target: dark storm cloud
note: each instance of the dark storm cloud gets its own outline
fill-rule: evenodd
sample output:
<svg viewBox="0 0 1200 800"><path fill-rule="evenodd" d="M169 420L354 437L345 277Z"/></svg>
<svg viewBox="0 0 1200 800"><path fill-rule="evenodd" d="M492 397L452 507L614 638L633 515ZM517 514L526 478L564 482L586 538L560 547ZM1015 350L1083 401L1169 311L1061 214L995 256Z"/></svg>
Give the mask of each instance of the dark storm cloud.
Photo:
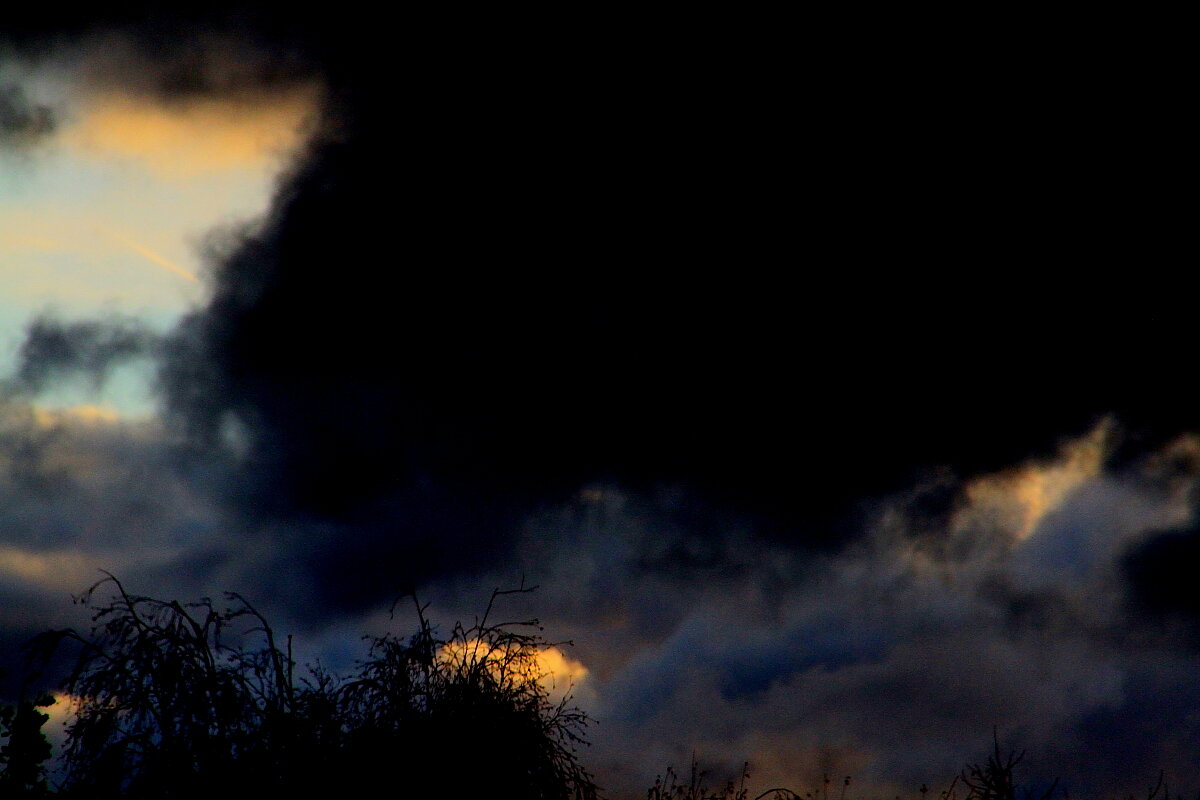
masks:
<svg viewBox="0 0 1200 800"><path fill-rule="evenodd" d="M226 104L259 104L268 95L316 87L321 65L310 46L322 39L279 5L250 2L180 3L167 8L151 8L139 2L116 2L69 10L57 5L53 11L28 7L6 15L6 24L0 32L0 67L12 65L17 73L33 69L77 94L121 94L172 106L217 99ZM54 130L56 119L49 109L38 105L23 112L19 105L13 105L9 116L44 136ZM60 115L66 121L70 114L64 109Z"/></svg>
<svg viewBox="0 0 1200 800"><path fill-rule="evenodd" d="M0 84L0 146L25 147L36 143L52 134L56 127L55 115L50 107L31 101L21 86Z"/></svg>
<svg viewBox="0 0 1200 800"><path fill-rule="evenodd" d="M1200 646L1200 607L1195 590L1195 577L1200 569L1200 531L1195 522L1200 512L1194 492L1191 496L1192 514L1185 524L1168 524L1152 528L1146 536L1128 545L1117 555L1128 611L1138 617L1146 629L1171 638L1183 649L1193 649ZM1178 491L1182 475L1195 469L1194 452L1182 447L1144 465L1142 472L1153 475L1145 487Z"/></svg>
<svg viewBox="0 0 1200 800"><path fill-rule="evenodd" d="M158 337L133 318L118 318L69 322L43 315L31 321L25 330L25 338L20 347L15 378L25 390L36 392L61 379L82 376L88 379L95 388L102 386L113 368L132 360L154 355Z"/></svg>
<svg viewBox="0 0 1200 800"><path fill-rule="evenodd" d="M249 524L303 523L342 532L313 562L330 595L383 596L398 570L414 578L480 563L508 550L519 518L597 478L639 489L675 482L707 495L711 504L758 517L756 531L779 538L802 526L812 543L832 544L847 536L858 496L898 489L925 468L949 463L963 473L1000 468L1118 411L1146 433L1142 448L1173 434L1197 406L1161 378L1171 364L1176 313L1160 313L1156 288L1106 288L1091 277L1026 263L1027 253L1052 254L1069 242L1110 263L1158 243L1145 235L1154 210L1122 199L1130 177L1097 187L1079 158L1060 159L1049 141L1065 141L1087 121L1036 103L1015 103L989 70L976 82L921 67L915 90L867 67L822 70L837 49L807 53L798 78L790 44L754 31L755 47L714 50L677 33L678 20L644 19L633 36L614 18L546 37L483 21L416 19L399 28L363 25L355 14L275 13L270 5L219 3L158 12L119 3L74 28L93 38L120 31L119 58L95 60L96 71L169 98L204 91L230 96L294 76L320 75L326 89L323 120L301 163L285 178L265 223L213 265L213 299L181 324L166 351L163 381L169 413L202 453L236 429L245 471L230 483ZM34 14L13 23L11 36L27 47L57 24ZM1028 142L1003 135L1036 111L1048 142ZM339 580L365 560L380 574ZM793 502L799 481L810 489L805 503ZM1117 220L1098 240L1097 220ZM1010 127L983 124L1006 114Z"/></svg>
<svg viewBox="0 0 1200 800"><path fill-rule="evenodd" d="M1174 341L1142 328L1145 309L1103 306L1119 298L1087 277L1046 279L1011 262L1041 234L1006 221L1014 205L1040 202L1015 181L970 157L986 190L974 207L911 183L913 196L882 211L873 189L880 153L865 133L844 140L822 115L843 101L830 97L807 117L784 113L780 101L798 91L764 62L733 70L734 86L716 79L699 53L680 54L693 71L660 85L670 71L645 49L613 64L590 39L535 60L494 42L419 47L410 54L422 67L394 106L378 104L397 80L370 52L338 46L335 35L324 55L331 86L324 130L282 190L265 226L218 266L213 302L185 322L166 374L170 407L196 434L211 438L231 415L249 434L253 512L352 524L355 555L387 551L379 570L431 570L503 550L519 516L593 479L614 479L639 488L675 480L764 519L763 532L845 515L859 494L898 489L922 467L948 463L969 474L1052 449L1058 435L1084 432L1103 413L1119 411L1160 437L1191 412L1181 398L1150 416L1139 378L1167 357L1127 360L1124 353ZM938 276L943 268L969 270L988 278L986 293ZM936 155L918 134L900 134L915 160ZM812 539L840 539L837 525L808 525ZM924 267L861 268L853 264L898 264L921 254ZM977 241L990 243L970 267L960 266ZM811 488L806 504L792 502L800 480ZM1039 155L1024 170L1031 181L1044 163Z"/></svg>
<svg viewBox="0 0 1200 800"><path fill-rule="evenodd" d="M1194 625L1200 624L1200 597L1196 590L1196 581L1200 571L1200 530L1194 527L1158 532L1129 550L1123 563L1132 602L1147 615L1164 620L1189 621Z"/></svg>
<svg viewBox="0 0 1200 800"><path fill-rule="evenodd" d="M248 31L231 30L226 23L215 21L210 24L196 24L194 28L180 27L149 29L136 26L99 30L84 37L70 47L53 49L31 58L33 64L42 60L70 73L79 90L97 92L118 92L169 105L183 105L202 100L219 99L224 102L253 104L270 94L288 91L299 85L312 84L317 77L313 63L303 53L265 37L255 37Z"/></svg>

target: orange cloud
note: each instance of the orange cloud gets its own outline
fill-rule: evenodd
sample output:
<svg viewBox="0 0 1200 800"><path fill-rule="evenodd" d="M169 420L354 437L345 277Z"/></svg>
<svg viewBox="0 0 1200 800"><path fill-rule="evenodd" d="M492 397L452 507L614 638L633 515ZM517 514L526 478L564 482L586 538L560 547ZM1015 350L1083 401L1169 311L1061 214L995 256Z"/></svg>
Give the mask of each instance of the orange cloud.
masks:
<svg viewBox="0 0 1200 800"><path fill-rule="evenodd" d="M35 551L6 545L0 547L0 575L19 579L48 589L73 591L94 577L94 564L80 552L67 550Z"/></svg>
<svg viewBox="0 0 1200 800"><path fill-rule="evenodd" d="M121 157L139 161L160 173L171 177L188 177L217 171L269 166L296 149L302 140L305 124L316 108L316 90L302 87L281 95L265 95L255 104L208 98L178 105L163 105L142 97L113 94L99 95L88 103L73 124L66 126L61 137L68 145L102 158Z"/></svg>
<svg viewBox="0 0 1200 800"><path fill-rule="evenodd" d="M1033 534L1042 519L1062 505L1072 492L1100 474L1112 433L1112 422L1104 421L1085 436L1063 443L1056 458L1048 461L1028 463L1000 473L984 476L973 481L966 487L967 506L956 521L961 525L989 521L994 525L1006 529L1020 542Z"/></svg>

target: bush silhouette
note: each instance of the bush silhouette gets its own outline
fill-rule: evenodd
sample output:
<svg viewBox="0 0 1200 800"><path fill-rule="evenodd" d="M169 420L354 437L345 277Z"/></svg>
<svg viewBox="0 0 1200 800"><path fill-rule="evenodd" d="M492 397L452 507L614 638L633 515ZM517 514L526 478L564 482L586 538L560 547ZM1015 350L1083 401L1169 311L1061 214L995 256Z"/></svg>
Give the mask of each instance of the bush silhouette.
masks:
<svg viewBox="0 0 1200 800"><path fill-rule="evenodd" d="M99 800L240 797L304 790L345 796L434 797L512 796L539 800L589 800L596 797L595 783L576 757L589 719L566 699L552 704L536 659L544 643L536 621L493 624L487 621L496 599L510 592L495 591L485 616L469 629L457 624L449 639L440 639L414 597L420 629L406 640L390 634L373 639L355 674L343 678L312 667L297 682L290 639L284 652L264 617L241 595L227 593L228 608L218 608L208 599L186 604L130 594L116 577L107 576L79 599L93 610L94 629L86 636L70 630L43 634L44 648L73 640L81 650L65 688L77 700L76 716L67 728L65 795ZM107 602L93 602L96 590L110 584L117 593Z"/></svg>
<svg viewBox="0 0 1200 800"><path fill-rule="evenodd" d="M576 756L589 718L565 697L553 704L543 681L538 655L547 644L540 636L537 620L492 624L489 617L499 596L531 590L494 591L483 617L470 627L456 624L448 639L439 639L413 596L420 627L407 641L388 635L373 639L369 654L354 679L345 683L339 694L349 721L350 739L346 752L360 760L360 770L403 751L416 771L404 783L422 787L432 797L439 790L450 796L497 796L501 789L531 800L588 800L597 796L593 780Z"/></svg>

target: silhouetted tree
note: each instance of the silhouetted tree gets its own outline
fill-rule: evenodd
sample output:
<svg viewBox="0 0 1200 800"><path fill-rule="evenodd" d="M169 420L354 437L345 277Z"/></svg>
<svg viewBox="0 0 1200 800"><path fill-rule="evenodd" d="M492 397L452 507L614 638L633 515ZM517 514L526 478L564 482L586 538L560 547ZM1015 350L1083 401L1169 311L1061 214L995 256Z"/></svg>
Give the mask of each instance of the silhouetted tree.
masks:
<svg viewBox="0 0 1200 800"><path fill-rule="evenodd" d="M66 630L52 635L80 643L79 659L65 687L76 703L76 715L67 728L66 785L82 795L95 798L124 797L164 800L201 795L264 750L276 747L274 719L291 711L294 697L289 680L290 664L275 645L273 633L262 617L240 595L228 594L232 607L218 610L209 599L186 605L130 594L116 577L108 576L77 599L92 608L95 626L88 637ZM108 602L96 606L91 602L96 589L110 583L118 593ZM260 648L246 651L242 645L246 633L259 633L263 638ZM229 628L239 619L249 619L254 627L233 637Z"/></svg>
<svg viewBox="0 0 1200 800"><path fill-rule="evenodd" d="M455 797L491 796L501 788L527 800L589 800L596 797L596 786L577 756L589 717L570 703L569 693L556 703L551 701L538 656L548 644L541 637L537 619L493 624L489 618L498 597L531 589L506 591L495 590L484 615L469 628L457 623L447 639L439 638L414 595L419 630L406 640L389 635L372 639L368 658L361 663L357 676L341 689L351 727L349 752L361 759L360 770L379 760L399 761L407 774L399 781L434 796L440 791Z"/></svg>
<svg viewBox="0 0 1200 800"><path fill-rule="evenodd" d="M38 707L47 707L55 703L53 697L46 695L33 701L23 700L14 705L0 704L0 741L5 741L0 747L0 798L43 797L47 792L45 764L52 754L52 747L40 729L50 716L39 711Z"/></svg>
<svg viewBox="0 0 1200 800"><path fill-rule="evenodd" d="M1026 752L1017 753L1011 750L1006 756L1001 751L996 730L993 730L993 751L984 764L969 764L960 776L968 791L967 800L1017 800L1014 769L1024 758ZM1057 787L1058 781L1057 780L1041 795L1040 800L1049 800ZM1025 800L1033 800L1032 792L1025 790Z"/></svg>
<svg viewBox="0 0 1200 800"><path fill-rule="evenodd" d="M457 624L448 640L440 640L417 603L418 632L406 640L390 635L374 638L356 674L346 680L314 667L296 682L291 654L280 649L270 626L243 596L228 593L229 608L218 609L208 598L189 605L131 594L110 575L90 588L79 600L94 609L92 633L52 632L50 639L77 641L81 652L65 688L77 701L76 715L67 730L65 792L72 797L160 800L256 796L303 790L333 796L433 797L510 796L541 800L590 800L597 795L594 783L575 755L588 717L565 700L551 703L537 657L544 645L535 622L490 624L487 614L470 629ZM93 604L95 590L110 583L117 592L108 602Z"/></svg>

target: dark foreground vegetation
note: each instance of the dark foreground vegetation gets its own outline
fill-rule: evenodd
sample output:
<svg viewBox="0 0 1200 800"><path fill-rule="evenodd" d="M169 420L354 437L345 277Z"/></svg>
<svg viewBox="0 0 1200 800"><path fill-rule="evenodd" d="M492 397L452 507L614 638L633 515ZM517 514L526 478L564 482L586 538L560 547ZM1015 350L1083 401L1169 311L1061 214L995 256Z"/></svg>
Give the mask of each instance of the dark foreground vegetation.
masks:
<svg viewBox="0 0 1200 800"><path fill-rule="evenodd" d="M320 797L497 797L497 791L532 800L587 800L596 796L594 782L577 757L587 717L565 700L554 704L537 676L536 654L543 645L536 620L492 624L489 610L471 627L456 626L447 638L440 638L417 603L418 631L405 640L389 634L369 640L368 654L351 676L335 676L315 665L299 672L291 656L291 640L280 642L267 622L244 597L230 593L223 608L208 600L184 605L131 594L111 576L95 585L80 599L93 610L94 629L86 636L70 630L47 632L31 643L34 654L43 660L65 644L78 647L78 660L62 688L78 702L65 749L65 774L57 795L88 800L273 797L294 793ZM47 791L37 752L11 759L4 774L14 786L0 798L38 795ZM93 602L95 592L105 586L116 590L111 600Z"/></svg>
<svg viewBox="0 0 1200 800"><path fill-rule="evenodd" d="M73 630L48 631L29 643L30 664L44 665L66 645L76 648L74 665L61 688L76 700L60 771L47 777L51 748L41 729L54 698L45 694L0 707L0 799L54 797L64 800L154 800L282 797L286 792L320 797L469 798L540 800L593 800L604 796L579 758L589 717L566 697L552 703L537 656L548 645L536 620L493 623L492 608L501 596L530 590L495 591L484 614L469 627L458 624L442 639L412 594L418 627L410 637L368 637L368 652L351 675L339 676L312 664L297 675L290 637L281 644L265 618L244 598L231 592L221 608L208 599L187 604L131 594L111 575L78 598L92 611L93 629L86 635ZM645 793L648 800L850 800L850 776L803 792L784 787L750 790L748 765L738 780L712 788L694 763L685 779L669 767ZM1056 785L1038 795L1019 789L1015 776L1022 755L1003 753L998 743L985 762L969 765L940 791L919 787L919 800L1070 800ZM1162 779L1145 794L1147 800L1172 800ZM108 600L93 600L101 586L114 590Z"/></svg>

